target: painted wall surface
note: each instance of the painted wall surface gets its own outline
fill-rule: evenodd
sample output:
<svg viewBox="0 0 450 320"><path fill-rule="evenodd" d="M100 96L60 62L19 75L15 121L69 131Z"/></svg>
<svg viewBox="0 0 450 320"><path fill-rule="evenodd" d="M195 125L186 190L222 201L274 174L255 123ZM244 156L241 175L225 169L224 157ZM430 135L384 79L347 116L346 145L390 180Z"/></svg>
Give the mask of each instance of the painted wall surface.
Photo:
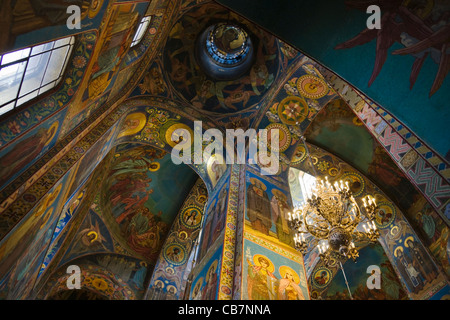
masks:
<svg viewBox="0 0 450 320"><path fill-rule="evenodd" d="M352 296L354 300L404 300L409 298L406 293L381 245L368 245L360 251L360 256L357 263L347 260L343 265ZM327 287L326 292L321 295L323 299L332 300L349 299L349 295L342 271L338 270L332 281ZM379 267L380 271L380 288L369 289L367 285L367 280L372 274L366 270L371 266ZM326 281L322 276L322 270L317 269L310 280L311 286L313 291L316 286L321 287L327 285Z"/></svg>
<svg viewBox="0 0 450 320"><path fill-rule="evenodd" d="M191 289L189 297L189 300L215 300L217 296L219 289L219 280L220 268L223 250L223 246L221 245L215 249L212 248L208 255L201 264L197 266L193 272L195 275L193 278Z"/></svg>
<svg viewBox="0 0 450 320"><path fill-rule="evenodd" d="M381 13L381 29L367 29L367 21L370 15L366 13L368 3L361 1L332 1L322 0L309 3L286 1L259 1L257 7L248 2L233 0L220 0L219 2L233 9L261 25L335 72L394 115L442 156L447 158L450 147L448 140L441 137L449 137L450 128L446 125L450 110L446 107L450 92L450 81L447 75L448 67L448 53L444 48L449 27L446 17L450 9L450 5L444 1L387 1L379 2Z"/></svg>
<svg viewBox="0 0 450 320"><path fill-rule="evenodd" d="M96 270L97 275L90 284L86 284L86 278L83 279L83 287L90 287L102 292L111 298L118 299L114 295L120 287L127 287L132 290L126 293L136 299L142 299L145 289L145 281L148 267L145 261L133 257L117 254L96 254L90 255L71 261L70 264L79 266L82 271L89 272ZM111 284L117 283L115 289L111 288ZM67 269L66 264L62 269Z"/></svg>
<svg viewBox="0 0 450 320"><path fill-rule="evenodd" d="M161 299L181 299L186 285L186 280L192 267L194 250L197 248L196 244L203 220L204 209L208 196L204 182L199 178L188 195L176 218L166 239L153 272L148 289L148 293L146 299L152 300Z"/></svg>
<svg viewBox="0 0 450 320"><path fill-rule="evenodd" d="M292 208L290 196L288 191L284 190L285 186L267 178L259 175L255 172L249 169L246 173L246 193L245 222L246 226L260 233L262 237L267 237L273 241L276 239L281 243L290 246L294 245L293 239L294 233L288 226L288 213Z"/></svg>
<svg viewBox="0 0 450 320"><path fill-rule="evenodd" d="M229 184L229 169L224 173L224 177L216 187L213 193L208 200L208 204L206 208L204 221L202 227L201 239L197 259L201 260L202 258L219 237L224 229L227 211L228 193L230 187Z"/></svg>
<svg viewBox="0 0 450 320"><path fill-rule="evenodd" d="M164 65L169 77L170 83L181 96L196 108L207 112L222 113L229 113L248 108L260 101L275 79L278 71L278 44L272 36L259 29L241 17L235 15L219 5L211 3L196 7L183 15L181 20L176 22L169 35L165 49ZM203 30L215 21L227 20L245 27L252 34L256 62L251 70L238 79L227 81L215 80L197 64L195 54L196 39Z"/></svg>
<svg viewBox="0 0 450 320"><path fill-rule="evenodd" d="M145 12L148 6L148 1L137 1L115 5L107 11L108 1L86 1L82 0L64 1L56 0L51 3L22 1L9 2L2 7L2 15L13 20L6 21L6 28L11 29L9 42L13 41L15 47L28 46L74 34L75 43L71 57L72 61L68 64L61 81L57 88L51 92L22 106L21 111L11 117L3 117L0 123L0 154L5 160L5 166L0 173L0 185L3 187L28 169L53 146L103 104L107 98L112 85L115 81L116 69L126 53L134 31L134 25ZM66 21L69 15L66 11L69 4L79 5L82 9L82 26L81 30L67 28ZM99 24L106 11L109 23L105 26ZM25 175L16 183L23 182L30 175ZM127 15L132 15L135 19L126 19ZM0 45L8 34L4 33ZM20 143L25 147L18 147Z"/></svg>
<svg viewBox="0 0 450 320"><path fill-rule="evenodd" d="M2 6L2 27L4 31L0 44L0 52L9 51L38 43L45 42L50 38L58 38L98 28L108 6L108 1L100 0L96 1L80 0L70 0L36 1L32 2L20 0L6 3ZM75 5L80 7L81 11L81 29L68 29L67 22L71 14L67 12L67 7L71 5Z"/></svg>
<svg viewBox="0 0 450 320"><path fill-rule="evenodd" d="M242 186L245 197L243 198L245 217L242 223L243 233L242 244L239 245L241 270L240 298L247 300L309 300L308 288L306 282L306 274L301 254L293 249L293 232L288 225L288 213L292 207L289 191L285 190L286 186L267 176L263 176L248 166Z"/></svg>
<svg viewBox="0 0 450 320"><path fill-rule="evenodd" d="M308 141L324 149L337 156L372 180L377 185L406 212L413 206L415 201L422 197L392 159L384 148L380 144L370 133L350 108L345 103L342 99L331 102L323 108L305 132L305 136Z"/></svg>
<svg viewBox="0 0 450 320"><path fill-rule="evenodd" d="M55 90L44 96L27 104L22 107L20 112L11 117L4 117L0 123L0 146L3 148L31 130L35 130L38 127L42 126L42 122L52 118L56 112L63 110L74 98L80 87L88 66L87 62L91 58L96 47L95 45L98 39L96 32L90 31L77 36L75 42L72 55L74 60L68 64L61 82ZM59 123L59 128L63 125Z"/></svg>
<svg viewBox="0 0 450 320"><path fill-rule="evenodd" d="M0 128L0 142L2 161L2 187L17 179L2 191L2 201L8 197L8 203L2 203L2 209L14 211L14 215L5 214L2 223L2 234L13 231L1 241L2 268L1 279L2 297L25 298L33 288L34 281L47 253L54 229L59 229L71 217L58 215L67 199L92 174L93 170L108 152L117 131L111 123L91 127L92 131L86 136L78 135L87 127L78 125L95 112L95 118L88 120L97 124L108 116L97 112L102 106L104 110L108 92L113 86L120 63L124 60L129 41L133 34L138 20L146 11L149 1L121 1L117 5L107 1L64 1L56 0L51 3L24 1L6 1L0 10L3 17L30 19L21 21L22 30L18 33L11 29L11 34L4 33L0 40L2 46L5 39L14 42L13 46L18 47L77 33L76 42L67 71L58 90L27 106L9 118L2 117ZM108 246L111 251L116 242L105 240L97 229L102 221L91 215L84 226L89 230L75 242L87 246L93 245ZM67 6L71 3L82 6L82 31L68 31L65 23ZM152 20L151 28L140 53L140 57L149 46L166 6L155 2L153 8L159 10L157 18ZM59 18L48 25L38 24L47 18L55 18ZM14 268L7 272L2 272L17 261L21 268ZM58 192L64 192L64 198L54 200ZM35 244L25 251L19 246L26 246L31 243ZM88 253L90 249L78 250L78 254ZM70 169L70 181L64 181L69 174L63 175ZM101 277L101 271L91 270L91 274L97 274ZM135 57L127 62L137 62L139 57ZM17 21L7 27L20 26ZM27 212L27 207L35 206L31 212ZM51 201L59 207L53 209ZM1 25L11 22L2 20ZM54 188L60 183L57 193ZM121 116L115 116L114 123ZM65 139L69 133L72 139ZM37 222L36 217L43 218ZM128 15L135 19L127 19ZM96 234L97 239L91 239ZM8 39L4 36L13 36Z"/></svg>
<svg viewBox="0 0 450 320"><path fill-rule="evenodd" d="M111 166L110 176L103 186L102 206L104 210L107 223L113 232L121 236L119 241L127 248L135 252L150 263L155 263L168 231L185 198L197 179L195 172L185 165L178 166L173 163L170 155L163 151L145 146L137 147L132 144L123 144L116 147L115 152L115 159ZM177 199L173 198L173 194L177 194Z"/></svg>
<svg viewBox="0 0 450 320"><path fill-rule="evenodd" d="M309 300L309 295L305 272L301 256L269 242L262 241L256 237L249 235L244 235L244 237L250 237L244 239L243 248L244 255L242 285L242 299L247 300Z"/></svg>
<svg viewBox="0 0 450 320"><path fill-rule="evenodd" d="M57 222L60 216L62 208L69 195L68 191L74 177L72 171L64 176L40 202L28 216L15 228L15 232L2 240L0 247L0 258L1 264L0 271L0 275L6 275L10 269L12 270L8 277L8 282L2 281L4 284L2 291L3 298L12 299L23 299L30 293L42 264L49 245Z"/></svg>
<svg viewBox="0 0 450 320"><path fill-rule="evenodd" d="M381 234L379 241L383 247L393 267L403 284L411 299L429 299L446 285L446 274L438 267L436 262L443 263L443 267L447 269L448 260L442 260L441 255L432 256L405 217L400 208L391 200L373 183L360 173L338 158L315 146L309 145L310 154L313 159L314 170L311 163L301 156L297 163L296 167L309 173L317 172L320 177L328 176L330 182L342 180L349 183L350 188L356 201L369 194L374 196L380 209L375 216L375 223ZM446 249L441 247L441 254L446 254ZM305 147L300 145L299 148ZM334 268L338 268L337 264Z"/></svg>
<svg viewBox="0 0 450 320"><path fill-rule="evenodd" d="M60 216L56 225L48 248L44 259L39 271L38 279L47 267L60 247L64 239L65 232L63 232L65 228L75 213L80 207L81 203L85 197L86 189L81 186L65 203Z"/></svg>
<svg viewBox="0 0 450 320"><path fill-rule="evenodd" d="M80 267L81 273L81 281L80 286L93 294L82 295L82 298L87 300L96 299L100 296L104 300L133 300L142 298L142 280L146 270L145 262L134 258L126 257L119 255L96 255L78 260L74 261ZM51 279L50 288L47 292L46 298L59 300L60 299L65 300L73 290L67 290L67 284L69 276L66 272L66 268L64 267L53 275L56 280ZM119 276L118 270L122 271L123 275ZM64 293L66 293L66 297L64 299Z"/></svg>
<svg viewBox="0 0 450 320"><path fill-rule="evenodd" d="M145 97L147 98L129 99L122 106L123 110L127 110L127 113L123 121L115 144L128 143L133 143L137 145L148 145L162 149L170 153L177 143L172 140L172 135L176 129L186 129L191 135L191 168L201 176L209 191L213 189L218 179L223 173L224 165L216 165L212 157L207 159L202 158L201 163L194 163L194 144L192 143L194 135L194 121L201 121L201 127L198 128L199 132L211 128L218 128L208 117L195 113L192 109L188 110L183 110L182 106L178 102L160 97Z"/></svg>

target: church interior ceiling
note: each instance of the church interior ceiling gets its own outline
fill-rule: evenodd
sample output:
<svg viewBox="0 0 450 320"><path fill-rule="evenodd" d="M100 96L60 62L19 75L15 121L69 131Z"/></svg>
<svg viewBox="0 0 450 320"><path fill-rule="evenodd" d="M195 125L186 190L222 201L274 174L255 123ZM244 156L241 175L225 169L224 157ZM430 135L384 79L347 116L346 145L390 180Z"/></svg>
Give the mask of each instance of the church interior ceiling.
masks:
<svg viewBox="0 0 450 320"><path fill-rule="evenodd" d="M412 1L377 1L381 12L380 17L381 29L368 29L367 24L371 22L371 11L367 12L369 1L360 0L348 1L343 0L330 2L326 0L316 1L307 5L301 2L282 1L275 3L269 0L260 1L256 8L246 1L230 0L218 0L219 3L255 22L278 37L283 39L305 54L312 57L322 65L347 81L374 102L379 104L402 124L414 132L432 149L434 154L449 161L449 147L448 140L441 137L450 135L446 122L450 111L445 107L450 87L448 53L445 49L448 43L443 34L448 34L449 23L447 18L450 5L447 1L418 0ZM297 12L309 12L297 20ZM278 13L283 19L273 19L273 12Z"/></svg>
<svg viewBox="0 0 450 320"><path fill-rule="evenodd" d="M318 20L322 0L315 2L301 21L289 18L300 4L281 5L276 10L265 0L252 12L244 1L224 0L91 0L54 0L53 6L30 0L16 0L1 6L0 12L8 31L0 37L0 54L73 35L73 50L59 84L52 90L0 117L0 299L112 300L171 299L349 299L340 269L323 266L316 251L304 257L294 250L293 231L288 228L285 213L295 205L300 192L298 170L349 181L357 198L373 193L382 207L376 223L383 236L377 244L361 247L359 264L348 261L344 265L355 298L394 300L440 298L450 293L450 241L448 232L450 200L449 140L448 111L445 107L449 92L447 46L435 37L449 28L441 22L449 5L428 1L424 12L414 6L415 1L396 1L389 12L405 19L413 14L421 19L405 20L397 39L376 38L390 43L387 59L373 41L360 34L359 22L366 21L357 1L335 1ZM176 165L170 153L179 144L171 136L179 128L198 133L217 128L224 135L227 129L263 130L268 144L271 130L278 129L280 167L267 176L260 173L270 169L258 160L242 166L220 164L216 154L199 163ZM239 25L248 47L232 58L252 61L236 77L221 78L218 65L204 63L199 40L213 24ZM382 266L382 293L366 290L367 274L356 271L374 264ZM81 6L81 29L67 29L67 3ZM69 267L75 265L82 269L81 289L75 292L67 287ZM133 37L143 17L149 17L149 24L141 41L132 47ZM264 271L274 284L274 291L258 290L260 273ZM338 15L358 23L330 31ZM223 33L220 42L234 54L236 46ZM310 148L313 162L308 161L303 137ZM287 15L277 20L269 17L277 12ZM423 33L410 44L420 26ZM415 267L414 272L404 266L408 261ZM195 127L194 121L201 121L202 127ZM258 215L269 217L262 223ZM292 34L289 30L306 30Z"/></svg>

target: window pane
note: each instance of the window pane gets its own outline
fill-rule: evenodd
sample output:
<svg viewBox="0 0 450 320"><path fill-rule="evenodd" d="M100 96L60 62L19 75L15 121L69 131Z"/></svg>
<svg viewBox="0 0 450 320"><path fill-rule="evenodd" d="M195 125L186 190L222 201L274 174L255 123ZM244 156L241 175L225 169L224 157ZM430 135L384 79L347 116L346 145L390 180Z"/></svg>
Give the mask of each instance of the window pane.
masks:
<svg viewBox="0 0 450 320"><path fill-rule="evenodd" d="M66 56L68 53L69 48L70 47L66 46L58 49L53 50L51 55L47 69L43 80L42 85L44 85L58 78L62 70L63 65L65 61Z"/></svg>
<svg viewBox="0 0 450 320"><path fill-rule="evenodd" d="M151 19L151 16L147 16L142 19L140 24L133 38L131 46L133 46L139 43L146 31Z"/></svg>
<svg viewBox="0 0 450 320"><path fill-rule="evenodd" d="M31 49L30 48L27 48L12 52L4 55L2 61L2 65L9 63L28 57L29 54Z"/></svg>
<svg viewBox="0 0 450 320"><path fill-rule="evenodd" d="M0 115L1 115L13 109L14 109L14 105L15 101L13 102L8 104L2 107L0 107Z"/></svg>
<svg viewBox="0 0 450 320"><path fill-rule="evenodd" d="M137 41L139 38L139 36L141 32L143 26L142 22L138 27L138 28L135 34L133 39L133 43Z"/></svg>
<svg viewBox="0 0 450 320"><path fill-rule="evenodd" d="M53 42L46 43L33 47L31 54L32 55L34 55L40 53L44 51L48 51L48 50L52 49L54 42L52 41Z"/></svg>
<svg viewBox="0 0 450 320"><path fill-rule="evenodd" d="M22 96L40 87L43 76L50 56L50 52L47 52L30 58L28 63L27 68L24 79L19 96Z"/></svg>
<svg viewBox="0 0 450 320"><path fill-rule="evenodd" d="M34 98L38 95L38 90L36 90L32 92L17 100L17 104L16 107Z"/></svg>
<svg viewBox="0 0 450 320"><path fill-rule="evenodd" d="M21 105L43 93L55 87L62 78L64 70L68 64L68 58L72 51L75 41L75 37L70 36L65 38L40 44L35 46L19 50L0 56L0 115L5 113Z"/></svg>
<svg viewBox="0 0 450 320"><path fill-rule="evenodd" d="M5 67L0 70L0 105L1 105L13 99L17 98L18 91L22 78L26 63L26 61L24 62L18 63Z"/></svg>
<svg viewBox="0 0 450 320"><path fill-rule="evenodd" d="M56 82L54 81L46 85L41 88L40 87L39 94L41 94L51 89L55 86Z"/></svg>
<svg viewBox="0 0 450 320"><path fill-rule="evenodd" d="M55 41L55 45L54 48L57 48L67 44L69 44L69 43L71 39L71 37L67 37L67 38L60 39Z"/></svg>

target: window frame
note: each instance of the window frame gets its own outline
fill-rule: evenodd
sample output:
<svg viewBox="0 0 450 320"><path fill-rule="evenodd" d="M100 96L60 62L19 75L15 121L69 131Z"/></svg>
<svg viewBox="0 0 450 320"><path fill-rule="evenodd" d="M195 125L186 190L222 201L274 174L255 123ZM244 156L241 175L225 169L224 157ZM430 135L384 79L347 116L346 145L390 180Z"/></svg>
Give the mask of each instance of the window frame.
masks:
<svg viewBox="0 0 450 320"><path fill-rule="evenodd" d="M6 107L13 102L13 108L0 114L0 122L20 112L41 100L58 91L63 83L66 74L75 51L74 49L77 44L77 39L76 35L67 35L69 36L62 37L20 48L17 48L8 52L0 53L0 67L4 68L25 62L25 66L22 72L15 75L21 77L17 92L14 98L4 103L0 108ZM20 93L28 70L27 69L30 59L36 57L41 56L44 54L49 54L43 74L42 74L39 86L35 87L23 94ZM52 52L64 47L68 47L68 48L57 77L47 83L43 83L52 57ZM5 55L20 51L29 49L29 52L27 56L8 63L3 66L1 64ZM33 54L33 49L42 45L48 44L52 43L51 48ZM37 95L29 99L18 105L19 100L31 94L37 91ZM64 39L69 39L66 43L55 47L55 44L59 41ZM38 92L52 83L54 83L53 87L40 93Z"/></svg>
<svg viewBox="0 0 450 320"><path fill-rule="evenodd" d="M133 38L130 45L130 49L137 46L142 40L144 38L145 34L148 30L153 17L152 15L145 15L147 16L143 16L139 23L137 28L133 36ZM144 27L146 28L142 27L147 21L147 25ZM143 30L141 34L139 34L141 30Z"/></svg>

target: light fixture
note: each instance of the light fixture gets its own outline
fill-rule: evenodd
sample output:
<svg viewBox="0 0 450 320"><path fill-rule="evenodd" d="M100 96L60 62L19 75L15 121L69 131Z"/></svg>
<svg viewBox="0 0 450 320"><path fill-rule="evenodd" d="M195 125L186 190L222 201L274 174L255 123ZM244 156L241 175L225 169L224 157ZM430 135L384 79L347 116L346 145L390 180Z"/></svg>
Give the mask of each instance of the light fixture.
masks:
<svg viewBox="0 0 450 320"><path fill-rule="evenodd" d="M304 255L317 248L321 259L327 267L333 267L339 264L347 282L341 261L351 258L355 261L359 255L358 249L355 244L376 243L380 235L374 221L378 207L375 200L371 195L362 199L363 203L362 208L358 205L349 186L348 182L338 181L331 183L326 176L325 180L317 179L311 193L304 204L294 209L293 213L288 213L289 225L295 232L294 239L295 248ZM302 137L307 154L315 171L304 137ZM318 176L316 171L314 176Z"/></svg>

